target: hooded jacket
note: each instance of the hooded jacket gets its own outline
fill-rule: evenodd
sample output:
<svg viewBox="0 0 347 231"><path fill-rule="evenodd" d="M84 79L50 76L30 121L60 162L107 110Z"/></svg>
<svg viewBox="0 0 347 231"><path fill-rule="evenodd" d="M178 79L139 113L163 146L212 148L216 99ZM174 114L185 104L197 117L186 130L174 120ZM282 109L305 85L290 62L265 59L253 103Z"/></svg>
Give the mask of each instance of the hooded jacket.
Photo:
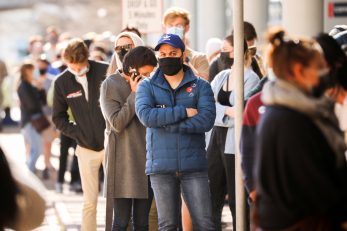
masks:
<svg viewBox="0 0 347 231"><path fill-rule="evenodd" d="M186 66L184 68L184 78L177 88L173 90L165 79L162 72L159 68L152 77L144 80L140 83L137 90L135 107L136 113L141 122L147 127L146 140L147 157L146 166L146 174L170 173L179 172L186 172L207 171L207 163L205 147L205 133L211 129L214 123L215 117L215 104L212 90L208 82L195 76L190 68ZM186 112L186 108L195 108L199 111L195 117L188 118Z"/></svg>

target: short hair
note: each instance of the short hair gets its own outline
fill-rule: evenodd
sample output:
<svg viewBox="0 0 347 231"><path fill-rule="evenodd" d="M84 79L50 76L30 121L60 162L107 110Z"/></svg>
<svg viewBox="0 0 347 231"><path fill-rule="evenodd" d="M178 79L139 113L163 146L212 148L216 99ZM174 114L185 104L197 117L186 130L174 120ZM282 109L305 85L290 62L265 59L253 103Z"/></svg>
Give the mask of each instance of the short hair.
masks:
<svg viewBox="0 0 347 231"><path fill-rule="evenodd" d="M87 45L80 39L73 39L69 41L67 47L64 49L63 56L64 61L70 63L83 63L87 61L89 56L89 51Z"/></svg>
<svg viewBox="0 0 347 231"><path fill-rule="evenodd" d="M163 17L163 23L164 25L168 23L168 21L170 21L178 17L179 17L183 18L187 26L188 25L190 24L190 15L189 11L186 10L182 8L176 7L172 7L168 9L167 9L164 14Z"/></svg>
<svg viewBox="0 0 347 231"><path fill-rule="evenodd" d="M130 68L134 68L137 70L142 67L148 65L155 67L157 66L157 60L154 51L150 48L143 46L139 46L130 50L125 56L123 62L123 71L126 75L130 75Z"/></svg>

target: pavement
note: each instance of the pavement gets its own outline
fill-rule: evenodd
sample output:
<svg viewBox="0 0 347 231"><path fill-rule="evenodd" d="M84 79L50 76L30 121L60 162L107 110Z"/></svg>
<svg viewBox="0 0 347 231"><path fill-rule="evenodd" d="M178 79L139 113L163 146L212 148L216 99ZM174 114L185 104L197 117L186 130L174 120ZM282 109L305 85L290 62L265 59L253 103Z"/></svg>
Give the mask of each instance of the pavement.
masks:
<svg viewBox="0 0 347 231"><path fill-rule="evenodd" d="M47 190L47 207L43 224L34 231L76 231L81 230L82 205L83 199L82 193L76 193L69 190L69 185L64 184L63 193L55 193L55 184L57 176L57 172L53 170L50 174L50 178L47 180L42 179L42 171L44 167L42 154L37 163L38 171L36 175L40 179ZM25 153L24 140L18 127L4 127L3 131L0 134L0 144L9 158L18 162L20 166L25 167ZM100 192L98 200L97 227L97 231L105 230L106 201ZM232 220L229 208L225 206L222 213L223 230L228 231L232 231ZM54 168L58 170L59 162L59 139L56 139L52 145L52 157L51 161ZM65 174L66 182L69 182L70 175L67 173ZM69 158L72 160L72 153Z"/></svg>

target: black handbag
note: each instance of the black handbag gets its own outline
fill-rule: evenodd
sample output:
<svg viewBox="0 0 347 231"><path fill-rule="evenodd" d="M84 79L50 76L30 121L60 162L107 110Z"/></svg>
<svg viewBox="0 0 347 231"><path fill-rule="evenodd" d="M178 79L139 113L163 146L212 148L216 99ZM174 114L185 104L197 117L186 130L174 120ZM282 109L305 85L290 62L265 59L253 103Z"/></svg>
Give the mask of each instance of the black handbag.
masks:
<svg viewBox="0 0 347 231"><path fill-rule="evenodd" d="M44 114L36 114L32 116L31 121L32 126L33 126L38 133L40 133L46 129L50 126L50 123Z"/></svg>

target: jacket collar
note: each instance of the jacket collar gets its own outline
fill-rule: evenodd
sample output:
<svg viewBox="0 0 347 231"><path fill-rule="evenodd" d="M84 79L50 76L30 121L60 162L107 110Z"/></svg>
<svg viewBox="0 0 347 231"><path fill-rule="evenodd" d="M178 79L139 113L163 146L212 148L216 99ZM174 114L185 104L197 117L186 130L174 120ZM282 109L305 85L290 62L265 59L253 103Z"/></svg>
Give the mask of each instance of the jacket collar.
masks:
<svg viewBox="0 0 347 231"><path fill-rule="evenodd" d="M158 68L151 79L151 83L159 87L169 90L171 90L171 88L169 84L166 80L162 71ZM183 65L184 76L180 84L179 85L175 90L177 90L186 84L193 81L197 80L197 78L191 69L191 68L185 65Z"/></svg>

